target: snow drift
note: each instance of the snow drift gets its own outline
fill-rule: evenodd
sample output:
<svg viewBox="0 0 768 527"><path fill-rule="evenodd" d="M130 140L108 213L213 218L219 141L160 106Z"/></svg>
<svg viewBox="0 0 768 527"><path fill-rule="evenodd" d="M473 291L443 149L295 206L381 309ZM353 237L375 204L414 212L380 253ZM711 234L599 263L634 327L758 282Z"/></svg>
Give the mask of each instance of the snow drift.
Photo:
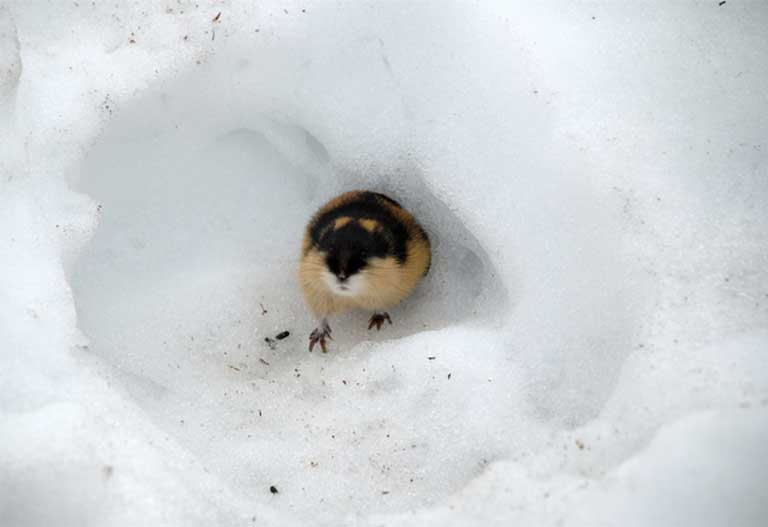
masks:
<svg viewBox="0 0 768 527"><path fill-rule="evenodd" d="M465 3L331 5L323 2L268 5L234 2L146 2L128 6L13 3L0 13L1 120L0 269L0 512L8 525L175 525L179 524L342 525L595 525L761 525L768 512L762 466L768 432L768 153L766 8L752 4L478 6ZM369 188L393 194L418 216L435 244L434 266L427 281L392 315L395 325L375 334L365 330L365 313L337 319L331 354L306 353L306 335L313 326L294 281L303 223L324 199L350 188ZM291 335L273 347L264 341L285 329Z"/></svg>

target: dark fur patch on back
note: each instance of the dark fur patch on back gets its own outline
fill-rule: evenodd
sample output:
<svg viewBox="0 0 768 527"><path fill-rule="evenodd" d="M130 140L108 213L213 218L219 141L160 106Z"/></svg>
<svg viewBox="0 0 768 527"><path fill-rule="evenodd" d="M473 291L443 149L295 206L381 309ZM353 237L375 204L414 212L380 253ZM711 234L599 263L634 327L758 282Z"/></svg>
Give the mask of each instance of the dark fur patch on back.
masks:
<svg viewBox="0 0 768 527"><path fill-rule="evenodd" d="M429 237L426 232L421 226L417 224L416 226L420 234L426 242L429 247L431 244ZM424 277L430 272L432 260L430 255L429 260L423 274Z"/></svg>
<svg viewBox="0 0 768 527"><path fill-rule="evenodd" d="M324 232L327 226L333 224L337 218L348 216L354 220L366 218L374 220L381 225L381 235L388 245L389 252L401 263L405 262L407 256L406 247L409 237L408 229L390 211L380 200L385 200L400 208L397 202L381 194L369 192L362 192L352 200L324 213L317 217L311 226L309 231L311 242L317 246L321 245Z"/></svg>
<svg viewBox="0 0 768 527"><path fill-rule="evenodd" d="M395 200L383 194L370 192L366 194L371 194L392 204L400 208L403 208L401 204Z"/></svg>

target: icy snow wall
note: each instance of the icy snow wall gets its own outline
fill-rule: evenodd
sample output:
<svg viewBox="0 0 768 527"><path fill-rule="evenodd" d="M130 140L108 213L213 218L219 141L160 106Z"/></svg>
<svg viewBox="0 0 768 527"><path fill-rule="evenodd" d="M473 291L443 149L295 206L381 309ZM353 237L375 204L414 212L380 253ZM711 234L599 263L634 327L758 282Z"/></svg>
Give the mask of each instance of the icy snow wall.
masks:
<svg viewBox="0 0 768 527"><path fill-rule="evenodd" d="M768 513L763 467L768 436L768 112L768 9L756 3L477 5L467 3L284 3L216 2L138 2L130 6L17 2L0 11L2 193L0 197L0 517L6 525L510 525L681 525L762 525ZM369 334L362 313L337 318L331 354L306 353L306 336L313 326L294 282L302 229L311 212L331 195L353 188L371 188L396 196L422 220L435 244L434 270L413 297L392 313L396 325ZM264 341L285 329L292 334L274 347Z"/></svg>

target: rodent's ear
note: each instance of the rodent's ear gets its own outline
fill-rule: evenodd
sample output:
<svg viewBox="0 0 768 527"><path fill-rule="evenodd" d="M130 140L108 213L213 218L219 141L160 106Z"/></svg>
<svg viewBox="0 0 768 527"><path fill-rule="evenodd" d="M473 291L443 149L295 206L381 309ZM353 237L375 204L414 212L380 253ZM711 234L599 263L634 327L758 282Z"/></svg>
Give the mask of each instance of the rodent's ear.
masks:
<svg viewBox="0 0 768 527"><path fill-rule="evenodd" d="M333 224L333 228L334 230L338 230L347 225L352 221L352 218L348 216L344 216L338 218L334 220Z"/></svg>
<svg viewBox="0 0 768 527"><path fill-rule="evenodd" d="M378 221L371 219L362 219L358 221L364 229L370 233L373 233L381 229L381 225Z"/></svg>

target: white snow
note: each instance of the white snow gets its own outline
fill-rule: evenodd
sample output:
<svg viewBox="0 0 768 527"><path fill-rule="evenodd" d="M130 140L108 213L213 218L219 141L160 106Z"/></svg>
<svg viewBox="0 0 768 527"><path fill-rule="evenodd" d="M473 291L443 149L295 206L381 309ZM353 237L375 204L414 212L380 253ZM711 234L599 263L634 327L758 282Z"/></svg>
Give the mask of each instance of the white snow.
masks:
<svg viewBox="0 0 768 527"><path fill-rule="evenodd" d="M768 514L768 212L768 7L756 2L591 3L299 2L192 1L50 2L21 0L0 7L0 525L457 525L764 525ZM308 353L306 338L313 327L294 278L304 222L322 201L352 187L390 192L417 215L434 241L434 269L412 298L391 313L395 325L368 333L365 312L334 318L330 354ZM263 340L285 330L292 334L272 347Z"/></svg>

